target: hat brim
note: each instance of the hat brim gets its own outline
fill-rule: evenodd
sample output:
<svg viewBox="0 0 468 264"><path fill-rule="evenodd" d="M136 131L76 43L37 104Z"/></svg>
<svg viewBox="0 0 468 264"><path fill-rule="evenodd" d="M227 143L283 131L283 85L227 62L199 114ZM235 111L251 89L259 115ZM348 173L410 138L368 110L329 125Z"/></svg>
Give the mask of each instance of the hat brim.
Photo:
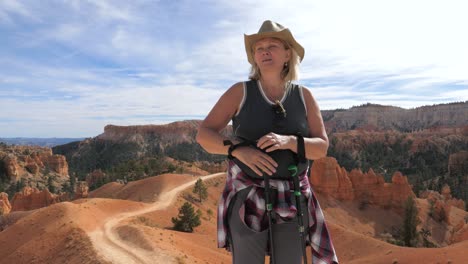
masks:
<svg viewBox="0 0 468 264"><path fill-rule="evenodd" d="M252 48L255 43L259 40L270 37L275 38L281 39L289 43L292 47L297 53L301 61L303 60L305 52L304 48L295 40L291 33L287 28L277 32L267 32L248 35L244 34L245 50L246 48L247 57L250 64L254 65L254 60Z"/></svg>

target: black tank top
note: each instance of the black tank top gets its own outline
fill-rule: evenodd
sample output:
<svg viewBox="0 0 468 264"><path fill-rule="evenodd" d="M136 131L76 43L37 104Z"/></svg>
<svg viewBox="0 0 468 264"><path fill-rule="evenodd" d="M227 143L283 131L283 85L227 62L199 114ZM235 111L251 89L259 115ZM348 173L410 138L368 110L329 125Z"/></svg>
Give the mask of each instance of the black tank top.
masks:
<svg viewBox="0 0 468 264"><path fill-rule="evenodd" d="M286 118L276 114L274 108L275 104L266 97L255 79L244 83L245 85L243 102L237 115L232 118L233 124L233 132L236 137L251 141L256 141L265 134L272 132L284 135L295 135L299 133L305 137L309 137L309 129L307 119L307 115L300 85L290 83L281 101L283 106L286 111Z"/></svg>

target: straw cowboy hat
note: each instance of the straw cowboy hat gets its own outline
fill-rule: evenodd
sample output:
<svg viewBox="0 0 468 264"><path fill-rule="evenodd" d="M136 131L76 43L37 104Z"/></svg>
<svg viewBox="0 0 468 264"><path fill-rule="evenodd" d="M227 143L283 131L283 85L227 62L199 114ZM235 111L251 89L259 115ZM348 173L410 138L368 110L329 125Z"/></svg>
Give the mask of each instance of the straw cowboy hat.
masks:
<svg viewBox="0 0 468 264"><path fill-rule="evenodd" d="M254 64L254 60L252 52L252 46L259 40L264 38L271 37L278 38L283 40L290 44L297 53L300 58L300 61L302 61L305 52L303 47L295 40L292 34L288 28L286 28L280 24L269 20L264 21L257 34L248 35L244 34L245 47L249 63L253 65Z"/></svg>

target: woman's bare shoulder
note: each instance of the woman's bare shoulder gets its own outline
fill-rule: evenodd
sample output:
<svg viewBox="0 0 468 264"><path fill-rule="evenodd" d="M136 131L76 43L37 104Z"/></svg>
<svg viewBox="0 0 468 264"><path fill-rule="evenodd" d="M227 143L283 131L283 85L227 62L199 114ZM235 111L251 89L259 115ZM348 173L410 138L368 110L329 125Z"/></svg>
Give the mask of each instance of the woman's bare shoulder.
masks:
<svg viewBox="0 0 468 264"><path fill-rule="evenodd" d="M238 93L243 92L244 82L238 82L234 84L226 91L229 92L234 93Z"/></svg>
<svg viewBox="0 0 468 264"><path fill-rule="evenodd" d="M308 87L301 85L301 87L305 102L308 109L316 111L317 109L318 111L318 105L313 95L312 91Z"/></svg>
<svg viewBox="0 0 468 264"><path fill-rule="evenodd" d="M239 101L242 99L244 91L243 86L244 88L243 82L238 82L234 84L229 88L226 91L223 95L221 99L225 101L225 102L228 101L232 103Z"/></svg>

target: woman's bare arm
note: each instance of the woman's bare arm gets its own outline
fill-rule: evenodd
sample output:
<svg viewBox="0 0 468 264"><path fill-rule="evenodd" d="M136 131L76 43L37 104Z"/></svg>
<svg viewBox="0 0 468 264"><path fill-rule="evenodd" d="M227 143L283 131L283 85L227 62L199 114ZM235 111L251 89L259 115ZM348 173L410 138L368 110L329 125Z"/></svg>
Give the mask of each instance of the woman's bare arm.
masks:
<svg viewBox="0 0 468 264"><path fill-rule="evenodd" d="M223 141L226 138L219 133L224 128L225 128L237 111L243 96L243 83L237 83L224 93L219 100L202 123L199 128L196 139L199 144L208 152L214 154L222 154L226 155L228 152L229 146L224 146ZM254 148L246 146L235 148L232 154L234 156L243 163L250 167L253 171L259 175L263 175L262 171L270 175L275 172L275 168L277 164L270 156ZM235 139L231 139L234 144L238 143Z"/></svg>
<svg viewBox="0 0 468 264"><path fill-rule="evenodd" d="M208 152L214 154L227 154L229 146L224 146L222 141L226 138L221 135L220 131L226 127L229 122L236 113L243 96L243 83L236 83L223 94L204 120L200 126L195 140Z"/></svg>
<svg viewBox="0 0 468 264"><path fill-rule="evenodd" d="M310 137L304 138L305 142L305 147L306 157L311 160L319 159L326 156L329 144L329 143L324 124L319 107L315 99L309 89L303 87L303 94L307 109L307 118L309 126Z"/></svg>

